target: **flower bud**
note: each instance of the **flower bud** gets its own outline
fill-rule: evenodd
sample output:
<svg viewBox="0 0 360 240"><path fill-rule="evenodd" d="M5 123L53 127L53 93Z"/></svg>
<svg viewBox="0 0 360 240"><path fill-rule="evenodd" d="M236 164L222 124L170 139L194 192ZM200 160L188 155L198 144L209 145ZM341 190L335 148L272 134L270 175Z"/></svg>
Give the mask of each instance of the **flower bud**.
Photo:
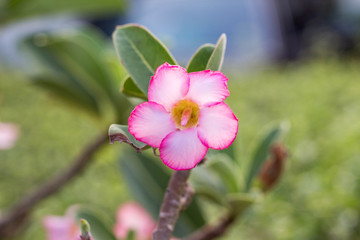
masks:
<svg viewBox="0 0 360 240"><path fill-rule="evenodd" d="M81 240L90 240L90 226L88 222L84 219L80 219L81 236Z"/></svg>
<svg viewBox="0 0 360 240"><path fill-rule="evenodd" d="M284 166L286 157L287 157L287 152L285 148L282 144L278 143L275 143L271 148L271 154L267 161L263 164L259 173L259 178L262 186L262 190L265 192L269 190L276 184L280 177L283 171Z"/></svg>

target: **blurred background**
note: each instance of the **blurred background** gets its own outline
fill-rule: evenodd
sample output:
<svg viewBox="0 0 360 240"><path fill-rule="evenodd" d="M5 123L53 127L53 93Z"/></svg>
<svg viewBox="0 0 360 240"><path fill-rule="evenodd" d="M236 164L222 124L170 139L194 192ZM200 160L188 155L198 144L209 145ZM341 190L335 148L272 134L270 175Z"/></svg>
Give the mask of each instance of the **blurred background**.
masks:
<svg viewBox="0 0 360 240"><path fill-rule="evenodd" d="M101 132L105 134L108 127L118 116L101 95L96 101L84 93L79 106L67 103L67 98L71 92L56 80L49 84L38 76L47 71L47 62L41 61L32 46L44 46L53 40L49 35L58 39L69 39L81 45L81 39L90 39L98 45L99 61L105 63L114 85L120 89L119 68L115 67L117 60L112 44L111 35L116 26L132 22L144 25L168 47L175 58L184 67L197 48L204 43L215 43L222 33L226 33L228 41L223 70L228 77L231 94L227 101L239 120L239 132L235 146L238 164L245 169L260 131L274 123L286 120L290 123L291 129L284 142L290 154L283 177L278 185L264 200L245 214L224 239L360 239L360 120L360 0L245 0L241 1L189 0L132 0L74 0L70 1L40 0L0 0L0 123L15 123L17 139L13 146L0 149L0 213L11 206L21 197L70 163L73 157L78 154L84 145ZM118 205L132 198L119 170L116 155L123 148L117 145L103 147L96 155L95 160L84 173L60 192L45 200L36 208L31 224L17 239L45 239L45 233L40 220L47 214L62 215L69 205L84 203L113 216ZM201 206L208 209L208 219L217 219L218 212L205 201ZM70 75L57 68L61 77Z"/></svg>

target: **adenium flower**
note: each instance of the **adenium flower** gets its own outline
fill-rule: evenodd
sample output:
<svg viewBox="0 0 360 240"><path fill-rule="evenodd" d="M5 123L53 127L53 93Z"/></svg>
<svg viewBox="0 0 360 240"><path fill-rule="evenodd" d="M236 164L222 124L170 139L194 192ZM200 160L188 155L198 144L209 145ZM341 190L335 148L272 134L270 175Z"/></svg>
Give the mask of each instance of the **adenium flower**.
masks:
<svg viewBox="0 0 360 240"><path fill-rule="evenodd" d="M18 138L19 132L18 126L14 124L10 123L1 123L0 121L0 150L4 150L12 148L15 144Z"/></svg>
<svg viewBox="0 0 360 240"><path fill-rule="evenodd" d="M224 74L218 71L212 71L208 70L197 72L188 73L185 69L179 66L164 63L156 69L154 76L151 79L148 91L148 101L136 106L129 118L129 131L136 139L145 143L154 148L159 148L160 157L164 163L169 167L176 170L182 170L194 168L206 155L208 148L217 149L217 150L224 149L231 145L235 138L238 130L238 120L226 103L223 102L229 95L227 84L228 79Z"/></svg>
<svg viewBox="0 0 360 240"><path fill-rule="evenodd" d="M125 239L129 231L133 230L135 233L135 239L140 240L151 240L152 233L156 226L156 222L152 218L142 206L135 202L129 202L120 206L117 211L116 218L116 225L114 226L114 230L115 236L119 239Z"/></svg>
<svg viewBox="0 0 360 240"><path fill-rule="evenodd" d="M81 232L79 227L76 223L74 217L67 215L63 216L46 216L43 220L43 225L45 228L46 232L47 240L80 240L80 238Z"/></svg>

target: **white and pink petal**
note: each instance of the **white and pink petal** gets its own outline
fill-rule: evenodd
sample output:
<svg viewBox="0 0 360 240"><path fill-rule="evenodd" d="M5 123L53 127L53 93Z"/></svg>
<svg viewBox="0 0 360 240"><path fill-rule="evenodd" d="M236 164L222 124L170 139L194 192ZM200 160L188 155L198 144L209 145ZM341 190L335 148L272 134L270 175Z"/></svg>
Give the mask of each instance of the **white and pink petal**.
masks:
<svg viewBox="0 0 360 240"><path fill-rule="evenodd" d="M205 156L208 148L202 144L197 135L197 128L187 128L189 129L179 130L171 133L165 137L161 144L159 149L160 153L160 157L165 165L175 170L182 170L191 169L195 167Z"/></svg>
<svg viewBox="0 0 360 240"><path fill-rule="evenodd" d="M136 139L149 145L156 148L160 146L162 140L171 132L175 131L176 127L174 122L172 118L162 105L152 102L145 102L135 107L131 114L128 121L129 127L129 131Z"/></svg>
<svg viewBox="0 0 360 240"><path fill-rule="evenodd" d="M173 106L187 94L189 87L189 83L190 81L186 70L180 66L172 65L167 64L169 63L165 63L158 67L153 77L152 77L149 85L148 96L149 101L155 102L160 104L164 106L167 111L170 111Z"/></svg>
<svg viewBox="0 0 360 240"><path fill-rule="evenodd" d="M199 138L204 145L210 148L217 149L217 150L224 149L231 145L235 139L238 131L238 120L231 110L228 105L223 102L210 106L202 108L200 111L198 126L198 134Z"/></svg>
<svg viewBox="0 0 360 240"><path fill-rule="evenodd" d="M191 100L195 102L201 106L205 105L212 104L224 101L229 95L230 93L228 89L227 84L228 79L222 72L216 71L205 70L205 71L189 73L190 82L190 86L186 98Z"/></svg>

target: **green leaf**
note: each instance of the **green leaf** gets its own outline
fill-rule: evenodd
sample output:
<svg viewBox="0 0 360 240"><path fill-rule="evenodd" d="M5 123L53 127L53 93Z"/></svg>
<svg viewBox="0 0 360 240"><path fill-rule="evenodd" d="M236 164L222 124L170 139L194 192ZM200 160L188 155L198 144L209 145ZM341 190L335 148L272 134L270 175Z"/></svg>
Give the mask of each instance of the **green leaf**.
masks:
<svg viewBox="0 0 360 240"><path fill-rule="evenodd" d="M215 48L215 45L211 44L204 44L197 50L190 60L187 67L187 71L190 73L191 72L201 71L205 70L208 64L210 58Z"/></svg>
<svg viewBox="0 0 360 240"><path fill-rule="evenodd" d="M121 92L128 96L133 97L141 98L142 99L147 100L147 98L145 94L140 90L134 82L132 78L129 76L127 77L125 77L122 83L121 90Z"/></svg>
<svg viewBox="0 0 360 240"><path fill-rule="evenodd" d="M220 71L222 66L223 61L226 47L226 35L224 34L222 34L219 39L209 59L207 64L206 69L209 69L213 71Z"/></svg>
<svg viewBox="0 0 360 240"><path fill-rule="evenodd" d="M250 168L245 181L245 191L249 191L251 187L251 185L254 179L258 174L262 165L266 160L268 158L269 152L270 149L273 144L278 138L282 132L284 130L282 126L277 126L269 131L262 139L259 144L254 154L252 159Z"/></svg>
<svg viewBox="0 0 360 240"><path fill-rule="evenodd" d="M112 233L106 226L108 226L108 224L104 224L103 220L100 219L98 215L94 212L88 209L83 208L77 211L77 219L86 219L90 225L91 227L91 234L95 239L108 240L116 240L116 238Z"/></svg>
<svg viewBox="0 0 360 240"><path fill-rule="evenodd" d="M129 131L128 132L128 127L129 126L125 125L112 124L109 129L108 136L109 134L110 142L111 144L116 141L119 141L120 143L124 142L131 145L134 148L139 151L140 151L147 145L144 143L136 140L134 136L133 137Z"/></svg>
<svg viewBox="0 0 360 240"><path fill-rule="evenodd" d="M68 81L68 78L59 74L44 74L40 75L33 75L31 78L34 84L46 89L66 102L73 104L84 109L88 110L92 113L95 113L96 115L100 115L100 107L96 99L86 91L82 88Z"/></svg>
<svg viewBox="0 0 360 240"><path fill-rule="evenodd" d="M255 196L249 194L241 193L233 193L228 195L227 194L226 198L233 212L237 213L235 214L240 214L242 213L249 207L254 203L256 202L256 200Z"/></svg>
<svg viewBox="0 0 360 240"><path fill-rule="evenodd" d="M137 201L142 204L153 217L154 219L158 218L160 208L168 182L170 179L171 171L163 164L159 158L149 157L144 154L137 154L133 151L124 151L124 155L121 159L120 164L122 175L125 179L128 185L129 190ZM192 201L186 210L182 212L175 228L175 236L182 237L194 231L206 223L205 221L196 196L194 196Z"/></svg>
<svg viewBox="0 0 360 240"><path fill-rule="evenodd" d="M210 159L209 164L207 167L217 174L224 183L227 188L228 192L235 192L239 191L238 182L236 175L237 175L235 171L236 171L240 170L234 164L232 160L230 159L228 155L224 154L216 154L213 158L215 159Z"/></svg>
<svg viewBox="0 0 360 240"><path fill-rule="evenodd" d="M236 163L236 152L235 154L236 148L236 139L229 147L221 150L209 149L207 155L210 158L216 157L217 154L223 154L227 155L227 158L225 159L230 159L231 161Z"/></svg>
<svg viewBox="0 0 360 240"><path fill-rule="evenodd" d="M145 28L139 25L131 24L127 24L122 26L118 26L113 34L113 41L117 52L121 61L129 74L141 91L147 96L148 88L151 76L153 76L157 67L166 62L175 66L176 62L170 54L166 47L151 33Z"/></svg>
<svg viewBox="0 0 360 240"><path fill-rule="evenodd" d="M220 206L227 206L227 203L223 196L220 192L213 188L209 186L204 185L200 185L195 188L196 190L196 194L200 197L202 197Z"/></svg>
<svg viewBox="0 0 360 240"><path fill-rule="evenodd" d="M222 206L228 205L223 196L228 193L225 184L224 186L224 181L222 181L221 177L217 174L206 164L206 165L192 169L192 173L190 177L190 182L198 196L206 199Z"/></svg>
<svg viewBox="0 0 360 240"><path fill-rule="evenodd" d="M72 31L61 33L39 34L27 40L26 43L31 49L46 68L47 75L52 75L56 78L61 74L63 81L63 85L68 85L66 88L74 90L72 96L68 94L68 100L77 101L77 95L81 94L90 96L95 100L97 105L101 105L107 102L111 103L114 107L112 108L119 119L124 123L127 118L127 114L130 104L127 100L118 93L118 86L113 73L111 66L106 63L104 51L107 47L104 39L98 33L91 29L84 29L79 31ZM45 73L36 74L40 76Z"/></svg>

